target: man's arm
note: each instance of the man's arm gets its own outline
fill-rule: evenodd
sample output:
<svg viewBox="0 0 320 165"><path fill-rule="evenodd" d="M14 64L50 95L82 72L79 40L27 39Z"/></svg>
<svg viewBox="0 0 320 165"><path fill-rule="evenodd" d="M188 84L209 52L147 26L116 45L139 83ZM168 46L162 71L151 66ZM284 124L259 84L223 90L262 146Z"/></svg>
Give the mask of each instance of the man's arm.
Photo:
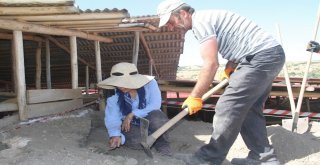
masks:
<svg viewBox="0 0 320 165"><path fill-rule="evenodd" d="M202 102L203 102L201 98L204 93L208 90L213 80L217 70L219 66L218 59L218 53L217 42L215 38L214 38L207 40L201 44L200 49L201 56L203 60L203 65L201 70L200 71L197 82L190 95L184 102L181 107L184 108L188 107L189 115L191 115L201 110L202 106Z"/></svg>
<svg viewBox="0 0 320 165"><path fill-rule="evenodd" d="M203 60L203 65L200 71L197 82L195 86L190 95L194 97L196 97L201 98L204 93L208 90L213 80L217 70L219 66L218 57L218 46L216 38L212 38L202 43L200 47L200 53Z"/></svg>

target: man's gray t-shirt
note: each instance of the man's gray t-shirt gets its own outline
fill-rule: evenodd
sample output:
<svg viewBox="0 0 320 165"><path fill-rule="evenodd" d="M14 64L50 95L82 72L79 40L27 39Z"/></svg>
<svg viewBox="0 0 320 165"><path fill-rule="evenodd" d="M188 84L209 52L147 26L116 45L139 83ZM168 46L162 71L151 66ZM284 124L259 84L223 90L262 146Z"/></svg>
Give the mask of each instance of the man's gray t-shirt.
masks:
<svg viewBox="0 0 320 165"><path fill-rule="evenodd" d="M254 54L263 50L277 46L279 44L277 40L265 31L259 27L252 21L235 13L227 11L221 10L206 10L204 11L197 11L193 13L192 18L192 30L195 36L199 41L201 43L213 37L216 37L218 44L218 50L224 59L237 63L241 62L245 56Z"/></svg>

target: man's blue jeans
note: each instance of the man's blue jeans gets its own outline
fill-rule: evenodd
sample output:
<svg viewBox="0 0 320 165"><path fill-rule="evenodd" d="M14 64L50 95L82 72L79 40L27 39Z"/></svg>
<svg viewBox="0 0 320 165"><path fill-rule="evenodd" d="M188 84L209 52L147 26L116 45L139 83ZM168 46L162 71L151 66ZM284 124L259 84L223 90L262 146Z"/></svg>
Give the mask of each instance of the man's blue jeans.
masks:
<svg viewBox="0 0 320 165"><path fill-rule="evenodd" d="M213 130L211 139L209 143L201 147L195 154L195 156L210 162L218 164L221 164L225 158L230 148L239 134L240 133L245 143L250 151L249 156L254 157L259 157L259 153L264 153L266 148L271 147L267 138L266 123L262 110L265 102L268 97L272 87L272 83L274 79L278 74L282 68L285 60L285 55L281 46L277 46L246 57L238 66L238 69L230 76L229 84L219 99L217 103L213 120Z"/></svg>

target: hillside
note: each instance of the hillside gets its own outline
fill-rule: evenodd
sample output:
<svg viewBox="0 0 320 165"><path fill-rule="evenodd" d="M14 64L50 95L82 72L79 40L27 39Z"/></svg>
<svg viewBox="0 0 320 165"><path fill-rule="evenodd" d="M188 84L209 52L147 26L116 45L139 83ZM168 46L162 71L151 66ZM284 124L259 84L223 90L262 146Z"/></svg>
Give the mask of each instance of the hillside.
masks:
<svg viewBox="0 0 320 165"><path fill-rule="evenodd" d="M177 80L196 80L198 75L198 73L201 68L201 66L180 66L182 67L178 67L177 74ZM289 62L285 65L287 65L288 72L290 77L301 77L301 79L304 75L305 70L307 65L306 62ZM311 63L308 74L308 78L320 78L320 61L316 61ZM225 66L223 63L219 68L217 73L215 77L215 79L219 79L219 77ZM279 75L280 77L284 77L283 70L282 70Z"/></svg>

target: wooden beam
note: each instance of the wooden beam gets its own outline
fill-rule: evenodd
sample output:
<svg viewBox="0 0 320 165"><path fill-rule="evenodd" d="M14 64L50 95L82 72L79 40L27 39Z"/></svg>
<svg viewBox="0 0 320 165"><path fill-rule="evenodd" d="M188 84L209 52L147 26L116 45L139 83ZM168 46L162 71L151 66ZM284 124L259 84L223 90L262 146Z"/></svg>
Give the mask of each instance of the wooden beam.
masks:
<svg viewBox="0 0 320 165"><path fill-rule="evenodd" d="M140 33L140 39L144 49L146 53L149 60L151 66L149 67L153 67L157 76L158 78L159 76L159 74L155 65L154 62L153 58L152 58L150 50L147 43L145 39L145 37L143 33Z"/></svg>
<svg viewBox="0 0 320 165"><path fill-rule="evenodd" d="M148 37L149 36L164 36L169 35L170 36L179 35L183 35L184 37L184 33L177 33L177 31L165 31L160 33L158 32L152 32L144 33L144 36Z"/></svg>
<svg viewBox="0 0 320 165"><path fill-rule="evenodd" d="M11 92L0 92L0 95L3 96L7 96L16 97L16 94Z"/></svg>
<svg viewBox="0 0 320 165"><path fill-rule="evenodd" d="M54 5L59 6L70 6L74 5L74 0L26 0L1 0L0 2L0 6L50 6Z"/></svg>
<svg viewBox="0 0 320 165"><path fill-rule="evenodd" d="M79 9L73 6L48 6L44 7L0 7L0 12L2 16L9 16L26 15L40 15L59 14L70 14L79 13Z"/></svg>
<svg viewBox="0 0 320 165"><path fill-rule="evenodd" d="M99 20L118 19L122 20L123 19L131 16L126 12L106 12L102 13L89 13L71 14L51 15L31 16L18 16L14 17L10 16L0 16L1 19L10 19L21 20L29 22L38 22L57 21L72 21Z"/></svg>
<svg viewBox="0 0 320 165"><path fill-rule="evenodd" d="M80 89L43 89L39 90L27 90L27 103L30 104L40 103L47 102L51 102L64 100L80 98L82 95L82 90Z"/></svg>
<svg viewBox="0 0 320 165"><path fill-rule="evenodd" d="M78 59L77 50L77 40L76 36L70 36L70 55L71 61L70 59L71 65L70 63L71 67L71 71L72 79L71 77L72 83L72 89L77 89L78 87L78 62L77 57Z"/></svg>
<svg viewBox="0 0 320 165"><path fill-rule="evenodd" d="M111 43L112 41L112 39L110 38L98 36L86 33L79 31L65 29L50 27L28 23L19 22L19 21L8 20L4 20L0 19L0 28L10 30L15 30L19 31L36 33L41 34L55 35L66 36L74 36L82 38L89 40L98 40L96 41Z"/></svg>
<svg viewBox="0 0 320 165"><path fill-rule="evenodd" d="M19 114L20 120L26 120L27 118L27 113L26 96L26 92L25 73L24 61L23 42L22 31L14 31L13 34L13 40L15 61L16 73L16 80L17 92L16 90L18 106L19 110Z"/></svg>
<svg viewBox="0 0 320 165"><path fill-rule="evenodd" d="M93 24L95 23L88 25L60 25L55 27L62 28L76 30L81 31L85 30L98 29L103 29L109 27L113 28L117 28L118 23L117 25L117 23L109 24Z"/></svg>
<svg viewBox="0 0 320 165"><path fill-rule="evenodd" d="M91 32L123 32L138 31L149 31L149 29L142 27L130 27L126 28L112 27L106 28L108 27L104 27L104 28L87 29L82 29L82 31Z"/></svg>
<svg viewBox="0 0 320 165"><path fill-rule="evenodd" d="M118 24L122 22L121 19L107 19L103 20L84 20L64 21L65 20L57 21L46 21L38 22L39 23L43 24L41 25L57 26L61 27L65 27L74 26L72 27L83 25L89 26L89 25L112 24ZM36 22L32 22L32 23L36 23Z"/></svg>
<svg viewBox="0 0 320 165"><path fill-rule="evenodd" d="M28 113L28 117L30 118L48 115L61 113L72 110L83 106L83 100L81 99L75 99L73 100L62 101L56 102L50 102L46 103L34 104L29 105L30 107L30 112Z"/></svg>
<svg viewBox="0 0 320 165"><path fill-rule="evenodd" d="M54 38L50 36L47 36L48 39L56 45L65 51L69 54L71 53L70 49L68 48L63 44L58 41ZM95 70L96 70L95 66L92 65L85 60L79 57L78 56L78 60L84 64Z"/></svg>
<svg viewBox="0 0 320 165"><path fill-rule="evenodd" d="M0 112L14 111L18 111L18 106L16 98L11 98L13 99L9 99L2 102L0 102Z"/></svg>
<svg viewBox="0 0 320 165"><path fill-rule="evenodd" d="M24 34L23 37L24 40L29 40L38 42L42 42L44 41L43 38L36 36L32 35L28 35ZM13 35L12 34L4 33L0 33L0 39L4 39L11 40L13 39Z"/></svg>

